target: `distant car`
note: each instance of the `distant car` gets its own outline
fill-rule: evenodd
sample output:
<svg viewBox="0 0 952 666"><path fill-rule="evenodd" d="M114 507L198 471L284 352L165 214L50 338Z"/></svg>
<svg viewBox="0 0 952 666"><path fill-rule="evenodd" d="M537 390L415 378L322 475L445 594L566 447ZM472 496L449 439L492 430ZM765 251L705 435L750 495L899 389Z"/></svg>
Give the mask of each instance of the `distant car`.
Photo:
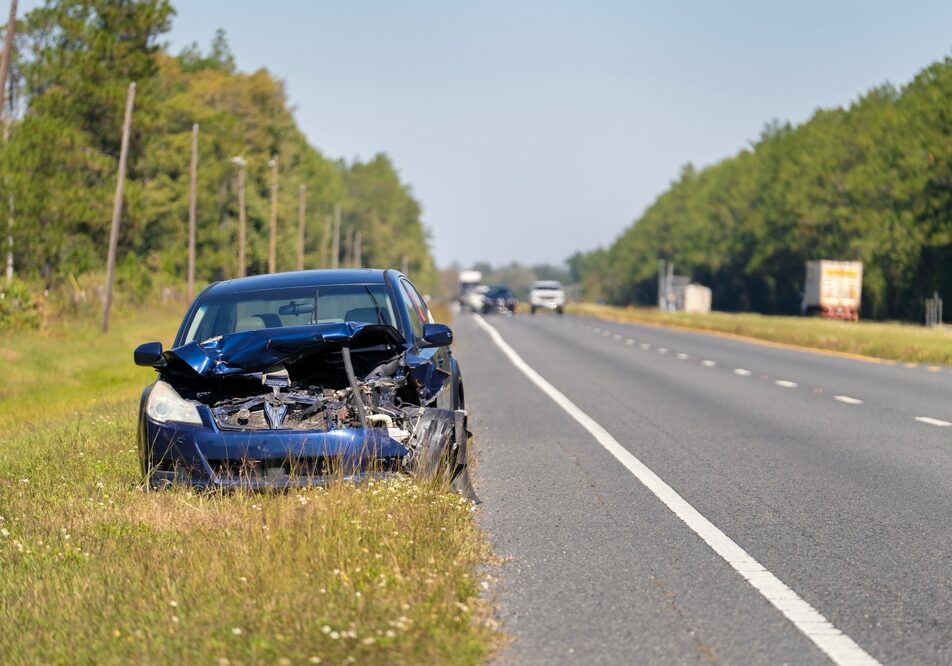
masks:
<svg viewBox="0 0 952 666"><path fill-rule="evenodd" d="M530 310L533 315L539 309L555 310L560 314L564 313L565 297L564 289L561 283L557 281L538 281L532 284L529 296Z"/></svg>
<svg viewBox="0 0 952 666"><path fill-rule="evenodd" d="M509 288L505 286L493 286L485 293L483 302L482 311L484 314L495 313L504 313L513 314L517 311L518 301Z"/></svg>
<svg viewBox="0 0 952 666"><path fill-rule="evenodd" d="M434 323L424 300L407 278L395 270L319 270L255 276L212 284L199 295L186 314L171 349L164 351L158 341L138 346L134 355L136 364L156 368L158 379L144 390L140 401L138 441L142 472L151 487L180 484L204 488L280 488L403 472L442 476L471 497L466 455L467 427L460 370L450 348L454 336L448 326Z"/></svg>
<svg viewBox="0 0 952 666"><path fill-rule="evenodd" d="M485 303L485 296L490 287L486 285L479 284L468 290L464 299L464 306L468 307L471 312L481 312Z"/></svg>

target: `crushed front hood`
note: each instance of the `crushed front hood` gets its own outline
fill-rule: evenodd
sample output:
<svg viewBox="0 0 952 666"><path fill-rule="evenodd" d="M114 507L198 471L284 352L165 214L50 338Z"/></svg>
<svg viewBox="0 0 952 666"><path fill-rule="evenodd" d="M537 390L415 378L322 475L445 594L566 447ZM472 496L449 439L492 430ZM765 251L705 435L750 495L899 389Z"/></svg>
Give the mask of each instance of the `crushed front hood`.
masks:
<svg viewBox="0 0 952 666"><path fill-rule="evenodd" d="M342 322L244 331L221 336L200 342L193 342L167 350L164 354L168 369L177 372L193 373L202 377L223 376L261 372L282 364L292 364L305 357L328 351L337 351L347 343L353 348L385 346L397 348L405 345L402 336L393 326L355 322Z"/></svg>

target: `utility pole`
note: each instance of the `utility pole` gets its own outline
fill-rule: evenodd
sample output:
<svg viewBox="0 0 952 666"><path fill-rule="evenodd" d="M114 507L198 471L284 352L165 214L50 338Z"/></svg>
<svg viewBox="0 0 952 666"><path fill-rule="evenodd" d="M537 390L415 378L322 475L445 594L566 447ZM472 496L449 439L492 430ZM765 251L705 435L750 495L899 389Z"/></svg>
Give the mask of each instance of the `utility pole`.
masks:
<svg viewBox="0 0 952 666"><path fill-rule="evenodd" d="M272 171L271 178L271 206L270 229L268 270L270 274L276 272L277 225L278 199L278 158L276 154L269 162Z"/></svg>
<svg viewBox="0 0 952 666"><path fill-rule="evenodd" d="M329 253L331 237L332 221L332 215L326 215L325 218L321 243L321 268L328 268L330 264Z"/></svg>
<svg viewBox="0 0 952 666"><path fill-rule="evenodd" d="M129 86L121 141L120 156L113 214L112 218L107 263L106 290L101 330L105 333L108 329L109 317L112 298L112 291L119 231L122 210L124 187L132 117L136 87L136 82L131 82Z"/></svg>
<svg viewBox="0 0 952 666"><path fill-rule="evenodd" d="M336 203L334 211L334 226L331 261L331 267L335 269L339 268L340 241L341 221L341 214L340 205Z"/></svg>
<svg viewBox="0 0 952 666"><path fill-rule="evenodd" d="M7 23L2 56L0 56L0 109L2 109L6 101L6 85L12 52L17 9L17 0L11 0L8 22Z"/></svg>
<svg viewBox="0 0 952 666"><path fill-rule="evenodd" d="M351 225L347 233L345 249L345 262L348 267L354 267L354 247L355 229Z"/></svg>
<svg viewBox="0 0 952 666"><path fill-rule="evenodd" d="M188 288L188 299L190 303L194 298L196 239L197 189L198 149L199 124L195 123L192 129L192 136L190 178L189 212L188 233L188 266L187 270Z"/></svg>
<svg viewBox="0 0 952 666"><path fill-rule="evenodd" d="M354 268L362 268L362 232L358 230L356 233L354 245Z"/></svg>
<svg viewBox="0 0 952 666"><path fill-rule="evenodd" d="M239 156L231 159L232 163L238 166L239 225L238 242L239 246L238 257L238 277L242 277L246 276L246 218L245 195L245 172L246 160Z"/></svg>
<svg viewBox="0 0 952 666"><path fill-rule="evenodd" d="M306 186L302 184L299 188L298 232L298 241L297 270L304 270L305 223L306 207Z"/></svg>
<svg viewBox="0 0 952 666"><path fill-rule="evenodd" d="M2 56L0 56L0 114L2 114L6 100L6 86L12 52L17 10L17 0L11 0L8 22L7 23ZM14 208L13 195L9 192L8 231L7 243L8 247L6 262L6 282L11 282L14 275L14 239L13 235L14 219ZM12 118L8 116L6 120L4 135L4 142L8 141L9 137L10 125Z"/></svg>

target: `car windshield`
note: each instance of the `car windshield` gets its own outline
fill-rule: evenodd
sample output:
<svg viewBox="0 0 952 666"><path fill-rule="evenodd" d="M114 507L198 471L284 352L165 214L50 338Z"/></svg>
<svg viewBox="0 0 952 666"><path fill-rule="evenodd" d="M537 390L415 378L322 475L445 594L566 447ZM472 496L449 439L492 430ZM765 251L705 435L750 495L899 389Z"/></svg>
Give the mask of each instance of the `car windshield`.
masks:
<svg viewBox="0 0 952 666"><path fill-rule="evenodd" d="M352 321L396 326L396 315L385 284L357 285L356 284L312 286L252 291L209 298L199 305L188 327L183 343L206 340L218 336L242 331L291 326Z"/></svg>
<svg viewBox="0 0 952 666"><path fill-rule="evenodd" d="M562 285L558 283L553 283L537 283L533 285L533 290L562 290Z"/></svg>

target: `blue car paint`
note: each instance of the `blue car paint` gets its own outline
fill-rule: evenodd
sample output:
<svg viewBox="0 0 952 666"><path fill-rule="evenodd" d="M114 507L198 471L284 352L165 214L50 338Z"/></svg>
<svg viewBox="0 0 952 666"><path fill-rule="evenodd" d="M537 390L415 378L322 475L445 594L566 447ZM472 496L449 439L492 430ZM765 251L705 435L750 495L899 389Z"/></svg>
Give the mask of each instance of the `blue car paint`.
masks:
<svg viewBox="0 0 952 666"><path fill-rule="evenodd" d="M198 408L203 424L159 423L146 416L140 422L140 438L150 444L151 461L146 464L153 467L151 479L153 485L185 481L189 484L202 487L268 486L279 487L306 484L320 485L326 481L322 476L307 476L265 481L249 477L239 478L217 474L209 461L233 461L248 459L263 461L262 468L281 465L288 459L331 458L340 463L340 468L358 475L376 462L392 459L402 459L409 451L390 437L386 428L351 428L322 431L266 430L224 431L217 428L208 406L202 405ZM174 461L188 477L176 477L176 471L159 469L161 460ZM143 407L147 398L151 387L143 393Z"/></svg>
<svg viewBox="0 0 952 666"><path fill-rule="evenodd" d="M389 343L403 348L408 372L420 386L422 401L455 410L460 404L460 377L456 359L440 348L419 348L413 337L409 314L397 294L402 275L395 271L306 271L233 280L208 286L192 303L176 336L176 346L164 354L170 367L159 374L161 380L178 359L197 376L221 376L252 372L309 354L348 342ZM143 471L150 472L150 484L181 481L197 487L259 487L278 488L303 484L323 484L322 477L290 477L276 481L219 477L209 464L208 460L240 460L244 458L281 462L290 456L304 458L324 456L340 459L343 469L353 469L355 478L363 475L370 461L404 457L408 450L390 437L386 428L351 428L323 431L277 430L223 430L218 427L207 405L197 405L203 424L157 423L146 415L145 406L153 385L144 389L140 404L139 437ZM397 326L350 322L247 331L222 336L213 342L181 344L199 303L207 293L243 291L242 286L259 281L261 290L289 286L352 283L379 284L386 281L399 314ZM186 479L176 479L173 472L154 472L157 463L170 458L182 464L190 476ZM450 370L442 368L444 357L450 360Z"/></svg>

